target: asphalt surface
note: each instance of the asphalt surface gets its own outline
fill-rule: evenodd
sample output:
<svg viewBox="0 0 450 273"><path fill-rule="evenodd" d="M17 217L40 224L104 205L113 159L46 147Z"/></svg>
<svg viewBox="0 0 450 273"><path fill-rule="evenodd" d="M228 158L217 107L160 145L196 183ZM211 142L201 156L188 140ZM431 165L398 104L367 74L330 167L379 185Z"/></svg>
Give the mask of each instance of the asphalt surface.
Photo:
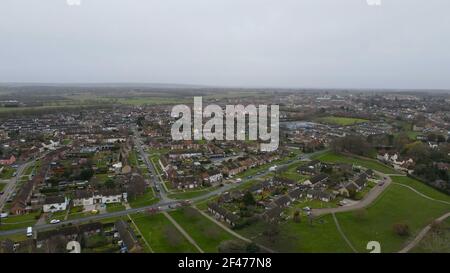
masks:
<svg viewBox="0 0 450 273"><path fill-rule="evenodd" d="M0 211L1 211L6 203L6 202L14 192L16 188L18 182L24 171L29 166L34 163L34 160L29 162L19 165L16 171L16 176L11 178L7 185L4 189L4 194L0 196Z"/></svg>

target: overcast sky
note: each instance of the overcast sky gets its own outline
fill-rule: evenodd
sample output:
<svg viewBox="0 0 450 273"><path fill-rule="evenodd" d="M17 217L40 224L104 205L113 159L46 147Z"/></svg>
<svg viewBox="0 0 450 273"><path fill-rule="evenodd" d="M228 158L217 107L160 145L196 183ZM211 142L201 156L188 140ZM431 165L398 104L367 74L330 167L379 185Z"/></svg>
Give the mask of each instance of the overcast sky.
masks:
<svg viewBox="0 0 450 273"><path fill-rule="evenodd" d="M382 6L369 6L366 0L81 0L81 6L68 6L65 0L0 0L0 82L121 82L180 83L235 86L300 87L399 88L431 88L450 89L450 0L382 0Z"/></svg>

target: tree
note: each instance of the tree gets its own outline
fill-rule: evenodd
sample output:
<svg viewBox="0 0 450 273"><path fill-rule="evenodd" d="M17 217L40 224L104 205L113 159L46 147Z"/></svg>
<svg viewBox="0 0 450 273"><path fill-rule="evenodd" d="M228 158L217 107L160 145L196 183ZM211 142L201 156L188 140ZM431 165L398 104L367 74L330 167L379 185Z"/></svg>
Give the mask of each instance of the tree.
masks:
<svg viewBox="0 0 450 273"><path fill-rule="evenodd" d="M106 186L106 188L110 189L114 189L116 186L116 184L114 180L109 178L110 179L107 179L104 185Z"/></svg>
<svg viewBox="0 0 450 273"><path fill-rule="evenodd" d="M301 215L299 210L295 210L294 215L293 213L293 218L294 222L299 223L301 222Z"/></svg>
<svg viewBox="0 0 450 273"><path fill-rule="evenodd" d="M94 172L92 168L86 168L88 169L84 169L80 172L79 179L82 180L90 180L94 174Z"/></svg>
<svg viewBox="0 0 450 273"><path fill-rule="evenodd" d="M397 223L393 225L393 230L397 235L402 236L408 236L410 233L409 226L407 224L403 223Z"/></svg>
<svg viewBox="0 0 450 273"><path fill-rule="evenodd" d="M246 206L252 206L256 204L255 198L254 198L253 194L249 191L248 191L244 194L243 198L243 202L245 205Z"/></svg>

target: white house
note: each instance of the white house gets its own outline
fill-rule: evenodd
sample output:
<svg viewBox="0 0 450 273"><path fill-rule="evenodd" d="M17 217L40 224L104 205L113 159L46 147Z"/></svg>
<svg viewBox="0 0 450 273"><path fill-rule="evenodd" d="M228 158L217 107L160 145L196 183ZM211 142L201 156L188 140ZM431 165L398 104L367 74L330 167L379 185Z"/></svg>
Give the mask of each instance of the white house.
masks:
<svg viewBox="0 0 450 273"><path fill-rule="evenodd" d="M91 206L97 204L101 204L120 203L123 201L127 202L127 193L123 193L118 191L112 190L106 190L95 192L83 190L84 191L77 191L73 200L74 206Z"/></svg>
<svg viewBox="0 0 450 273"><path fill-rule="evenodd" d="M47 197L45 201L43 206L43 210L45 213L52 212L62 211L66 210L70 200L65 197L61 196L56 196L54 197Z"/></svg>

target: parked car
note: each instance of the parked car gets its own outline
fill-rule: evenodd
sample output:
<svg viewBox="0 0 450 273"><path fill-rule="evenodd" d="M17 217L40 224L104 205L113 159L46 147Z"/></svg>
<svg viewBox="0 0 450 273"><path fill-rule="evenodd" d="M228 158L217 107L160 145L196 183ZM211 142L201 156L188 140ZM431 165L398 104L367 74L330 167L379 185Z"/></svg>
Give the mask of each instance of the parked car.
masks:
<svg viewBox="0 0 450 273"><path fill-rule="evenodd" d="M57 224L61 222L61 221L57 219L54 219L50 221L50 224Z"/></svg>

